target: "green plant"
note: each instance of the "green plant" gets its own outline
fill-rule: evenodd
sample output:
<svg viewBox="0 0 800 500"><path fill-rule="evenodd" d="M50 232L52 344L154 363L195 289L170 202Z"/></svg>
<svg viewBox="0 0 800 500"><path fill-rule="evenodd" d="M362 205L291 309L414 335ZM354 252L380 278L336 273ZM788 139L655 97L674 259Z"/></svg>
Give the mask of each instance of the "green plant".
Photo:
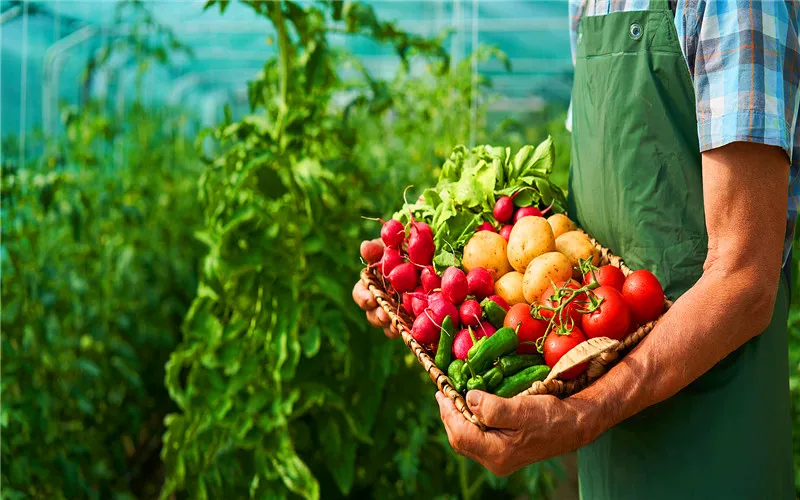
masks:
<svg viewBox="0 0 800 500"><path fill-rule="evenodd" d="M2 432L2 498L58 498L153 497L159 491L159 455L164 415L174 407L163 385L164 364L178 340L180 325L196 290L196 269L201 247L191 236L201 219L196 198L196 183L201 166L192 143L186 139L192 120L178 108L146 108L138 101L120 110L86 96L81 106L62 109L64 134L55 138L37 134L29 147L39 161L18 165L15 139L3 137L2 192L2 245L0 249L2 272L2 362L0 425ZM133 53L133 61L150 61L144 52L130 49L138 43L156 52L155 62L167 63L169 53L181 46L171 39L143 41L148 28L158 28L149 17L138 24L124 42L116 41L88 65L86 78L109 61L111 53ZM120 9L131 4L143 13L140 2L121 2Z"/></svg>
<svg viewBox="0 0 800 500"><path fill-rule="evenodd" d="M124 114L124 126L112 126L106 113L94 104L68 116L66 138L50 144L39 165L3 165L2 194L2 411L2 480L4 497L97 498L115 494L143 494L154 487L152 474L157 468L163 416L172 406L163 384L163 365L177 340L180 323L194 294L199 245L192 244L191 233L199 221L195 193L198 170L192 147L181 138L179 113L131 108ZM115 142L128 145L121 165L113 153Z"/></svg>
<svg viewBox="0 0 800 500"><path fill-rule="evenodd" d="M452 451L443 432L429 379L402 344L381 339L350 299L349 292L362 266L357 257L359 241L378 232L377 224L361 220L362 215L389 214L401 204L403 187L412 179L424 186L433 177L443 155L456 143L466 141L464 122L469 113L471 86L462 84L446 90L430 82L429 92L411 90L426 83L403 72L394 82L377 81L362 69L360 79L344 80L335 69L353 58L328 46L328 33L359 34L394 47L402 62L416 54L429 57L429 79L447 78L440 44L401 33L391 24L379 22L370 7L354 2L322 2L301 6L293 2L246 2L275 29L278 56L267 61L260 76L248 85L252 113L235 122L230 115L210 134L216 145L200 184L206 227L199 235L208 247L197 296L183 326L184 339L168 362L166 384L180 411L168 417L163 452L166 476L162 498L177 492L192 497L321 497L333 497L478 496L484 486L537 494L553 486L554 463L538 464L509 479L498 479ZM451 109L440 113L442 95L455 93ZM332 98L346 91L352 97L346 105L336 105Z"/></svg>

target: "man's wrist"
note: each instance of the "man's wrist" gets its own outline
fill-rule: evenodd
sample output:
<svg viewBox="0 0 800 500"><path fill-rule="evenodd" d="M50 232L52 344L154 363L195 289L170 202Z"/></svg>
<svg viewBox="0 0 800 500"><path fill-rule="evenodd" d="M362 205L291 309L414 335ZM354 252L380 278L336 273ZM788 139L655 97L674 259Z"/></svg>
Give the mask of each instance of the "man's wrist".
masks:
<svg viewBox="0 0 800 500"><path fill-rule="evenodd" d="M604 432L613 425L608 420L608 413L604 409L604 404L599 400L592 398L585 398L577 395L565 399L564 402L568 407L574 418L576 437L578 441L577 447L582 447L588 445L600 436Z"/></svg>

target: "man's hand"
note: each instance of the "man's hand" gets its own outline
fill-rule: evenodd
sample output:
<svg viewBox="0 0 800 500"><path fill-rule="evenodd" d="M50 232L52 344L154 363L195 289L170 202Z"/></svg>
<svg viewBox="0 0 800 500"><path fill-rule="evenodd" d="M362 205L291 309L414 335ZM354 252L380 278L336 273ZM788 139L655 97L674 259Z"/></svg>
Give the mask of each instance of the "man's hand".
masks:
<svg viewBox="0 0 800 500"><path fill-rule="evenodd" d="M521 396L506 400L473 391L467 394L468 407L490 427L498 428L483 432L465 420L448 398L437 394L443 420L451 443L458 452L484 464L490 471L503 475L529 464L588 444L606 430L648 407L672 396L702 375L726 356L765 329L771 320L779 280L786 219L789 170L788 159L782 149L757 144L734 143L703 154L704 207L708 234L708 254L701 279L677 300L645 339L605 375L577 394L563 400L545 396Z"/></svg>
<svg viewBox="0 0 800 500"><path fill-rule="evenodd" d="M588 416L581 410L581 406L570 400L561 400L553 396L520 396L508 399L479 391L469 391L466 399L469 409L491 429L485 432L466 420L451 400L439 392L435 393L451 446L455 451L480 463L495 475L506 476L527 465L571 451L591 442L596 436L586 432L591 426L584 421Z"/></svg>
<svg viewBox="0 0 800 500"><path fill-rule="evenodd" d="M353 299L360 308L366 311L367 320L374 326L383 329L385 335L389 338L397 338L399 334L390 323L388 315L377 303L373 295L361 279L355 285L352 294ZM371 264L370 259L372 256L366 255L364 242L361 247L362 258L366 261ZM370 243L378 244L383 247L382 240L379 238Z"/></svg>

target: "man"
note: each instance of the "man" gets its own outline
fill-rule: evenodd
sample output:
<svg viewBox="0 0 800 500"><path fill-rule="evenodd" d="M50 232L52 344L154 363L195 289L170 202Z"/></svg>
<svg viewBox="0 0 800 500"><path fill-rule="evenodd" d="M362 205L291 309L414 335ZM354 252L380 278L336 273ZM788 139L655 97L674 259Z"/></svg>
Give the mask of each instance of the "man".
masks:
<svg viewBox="0 0 800 500"><path fill-rule="evenodd" d="M448 398L436 393L452 447L502 476L531 463L578 448L581 496L588 499L697 498L794 498L787 356L788 275L780 270L787 267L796 218L800 154L800 43L797 36L800 5L795 1L685 1L647 0L602 2L570 0L575 76L571 114L573 137L568 213L586 230L626 260L631 267L653 270L675 302L646 339L605 375L573 397L532 396L503 399L474 390L467 394L467 404L491 429L484 433L466 421ZM386 327L386 317L358 284L353 295L374 325Z"/></svg>

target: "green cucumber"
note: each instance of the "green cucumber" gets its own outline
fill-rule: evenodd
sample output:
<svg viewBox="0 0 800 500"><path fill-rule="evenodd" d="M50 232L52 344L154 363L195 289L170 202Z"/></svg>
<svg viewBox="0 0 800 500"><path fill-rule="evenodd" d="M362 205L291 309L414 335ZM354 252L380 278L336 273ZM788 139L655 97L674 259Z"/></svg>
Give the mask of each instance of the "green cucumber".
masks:
<svg viewBox="0 0 800 500"><path fill-rule="evenodd" d="M517 374L503 380L501 384L494 393L498 396L506 398L510 398L515 396L530 387L536 381L544 380L550 372L550 368L545 365L530 366Z"/></svg>

